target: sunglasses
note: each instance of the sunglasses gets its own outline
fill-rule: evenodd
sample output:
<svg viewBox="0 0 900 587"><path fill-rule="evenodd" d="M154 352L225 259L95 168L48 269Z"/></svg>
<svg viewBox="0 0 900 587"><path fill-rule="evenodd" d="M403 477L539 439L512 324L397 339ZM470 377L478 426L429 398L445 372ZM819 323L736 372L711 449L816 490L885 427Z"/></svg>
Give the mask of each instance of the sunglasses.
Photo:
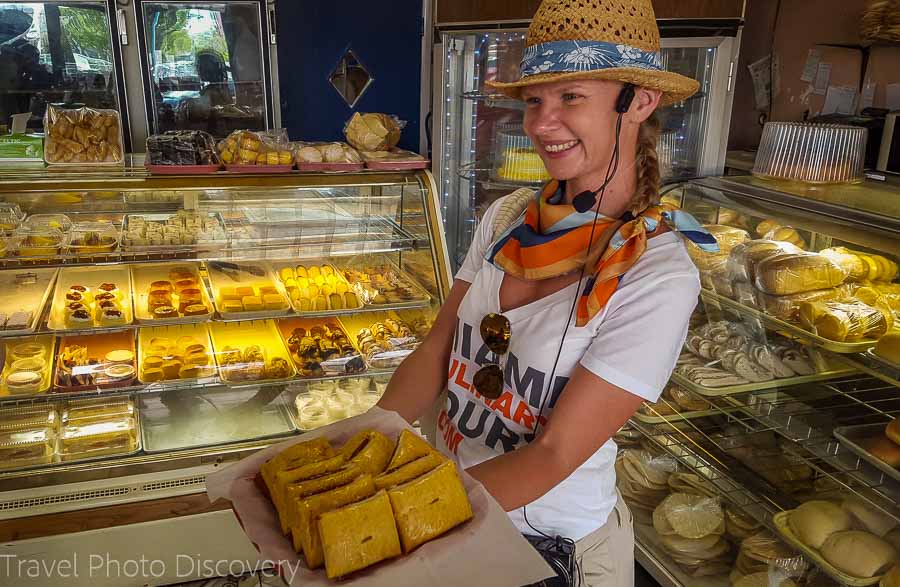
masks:
<svg viewBox="0 0 900 587"><path fill-rule="evenodd" d="M509 320L501 314L495 313L488 313L481 321L479 330L483 341L490 351L499 358L508 352L511 335L511 328ZM489 364L481 367L474 375L473 382L475 389L479 394L488 399L498 399L502 392L504 383L503 370L499 364Z"/></svg>

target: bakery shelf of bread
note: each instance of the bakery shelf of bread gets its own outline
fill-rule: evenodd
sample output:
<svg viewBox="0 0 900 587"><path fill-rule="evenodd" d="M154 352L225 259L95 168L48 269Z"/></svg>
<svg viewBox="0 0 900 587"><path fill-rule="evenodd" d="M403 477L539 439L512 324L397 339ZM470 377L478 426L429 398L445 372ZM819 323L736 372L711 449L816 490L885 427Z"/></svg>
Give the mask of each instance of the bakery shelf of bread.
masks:
<svg viewBox="0 0 900 587"><path fill-rule="evenodd" d="M887 425L880 423L863 424L837 427L833 430L834 435L844 447L893 479L900 483L900 423L895 419ZM892 432L888 435L888 430Z"/></svg>
<svg viewBox="0 0 900 587"><path fill-rule="evenodd" d="M686 390L677 384L670 382L665 389L657 402L645 402L632 417L643 423L652 424L658 424L666 422L675 422L705 417L722 413L720 408L715 407L709 401Z"/></svg>

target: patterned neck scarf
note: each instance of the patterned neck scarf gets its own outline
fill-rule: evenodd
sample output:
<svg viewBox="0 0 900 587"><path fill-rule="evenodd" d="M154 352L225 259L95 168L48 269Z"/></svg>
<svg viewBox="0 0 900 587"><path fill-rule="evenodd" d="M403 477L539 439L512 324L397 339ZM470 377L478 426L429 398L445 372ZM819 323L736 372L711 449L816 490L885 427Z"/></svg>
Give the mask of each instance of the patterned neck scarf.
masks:
<svg viewBox="0 0 900 587"><path fill-rule="evenodd" d="M488 250L485 258L502 271L519 278L531 280L548 279L579 270L587 263L587 280L578 302L575 326L584 326L604 307L616 289L622 277L637 261L646 249L648 239L666 232L666 227L678 232L699 246L703 251L718 252L718 246L713 236L689 214L669 205L651 206L636 217L627 212L620 220L599 215L594 230L590 258L587 254L595 210L578 213L571 204L562 204L565 184L552 179L529 203L524 213Z"/></svg>

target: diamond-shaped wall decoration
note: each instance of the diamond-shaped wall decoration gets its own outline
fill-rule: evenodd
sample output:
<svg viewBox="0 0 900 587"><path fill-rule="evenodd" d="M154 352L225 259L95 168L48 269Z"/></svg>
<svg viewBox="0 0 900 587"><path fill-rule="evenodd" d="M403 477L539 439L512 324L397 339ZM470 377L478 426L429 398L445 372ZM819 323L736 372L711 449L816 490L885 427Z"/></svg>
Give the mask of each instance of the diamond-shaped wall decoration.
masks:
<svg viewBox="0 0 900 587"><path fill-rule="evenodd" d="M354 107L372 83L374 79L359 60L353 51L348 48L335 68L329 76L329 81L350 108Z"/></svg>

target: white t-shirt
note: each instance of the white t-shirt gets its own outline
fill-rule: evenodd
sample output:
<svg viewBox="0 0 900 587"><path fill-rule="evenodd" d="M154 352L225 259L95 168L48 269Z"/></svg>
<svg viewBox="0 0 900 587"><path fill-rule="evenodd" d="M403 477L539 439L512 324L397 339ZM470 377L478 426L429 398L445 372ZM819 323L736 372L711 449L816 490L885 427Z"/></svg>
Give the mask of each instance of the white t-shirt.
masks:
<svg viewBox="0 0 900 587"><path fill-rule="evenodd" d="M504 273L485 260L498 204L490 206L477 230L467 256L455 278L472 283L461 303L448 374L448 399L438 418L438 441L446 452L454 454L464 469L530 442L542 402L541 420L550 419L555 404L574 367L579 363L597 376L648 401L656 401L667 382L679 354L700 289L699 275L678 235L672 231L649 240L646 251L624 277L604 309L583 327L575 327L573 317L555 373L552 393L547 397L551 372L577 285L573 284L542 299L502 313L510 320L512 334L508 353L501 360L505 376L504 394L492 401L473 394L472 377L481 365L496 361L479 336L479 323L488 312L500 312L499 292ZM610 439L572 474L544 496L527 506L528 522L543 532L578 540L602 526L616 503L614 463L617 445ZM508 514L522 533L535 534L524 521L522 508Z"/></svg>

